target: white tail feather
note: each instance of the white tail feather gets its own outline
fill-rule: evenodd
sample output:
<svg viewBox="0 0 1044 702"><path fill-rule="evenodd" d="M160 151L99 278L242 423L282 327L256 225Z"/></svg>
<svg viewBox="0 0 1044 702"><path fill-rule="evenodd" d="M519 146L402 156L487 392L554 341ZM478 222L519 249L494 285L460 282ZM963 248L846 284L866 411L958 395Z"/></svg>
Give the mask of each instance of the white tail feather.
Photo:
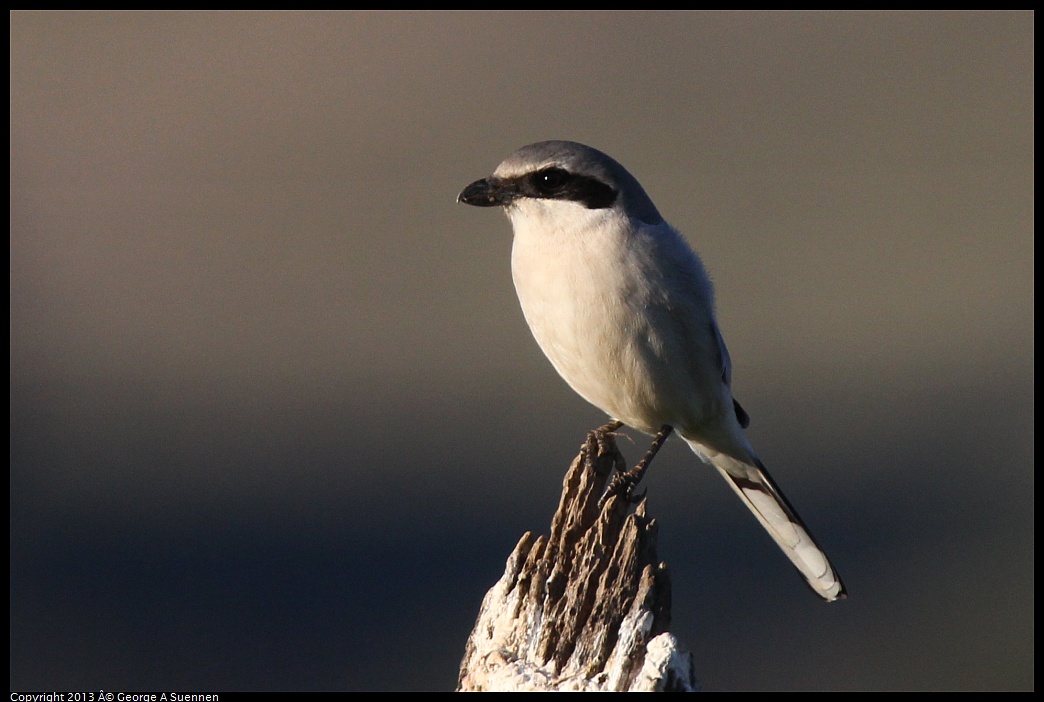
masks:
<svg viewBox="0 0 1044 702"><path fill-rule="evenodd" d="M711 456L706 448L695 442L689 441L690 445L697 454L715 466L773 539L801 573L815 592L827 601L832 601L846 597L844 586L826 556L770 477L759 460L753 457L751 464L721 453Z"/></svg>

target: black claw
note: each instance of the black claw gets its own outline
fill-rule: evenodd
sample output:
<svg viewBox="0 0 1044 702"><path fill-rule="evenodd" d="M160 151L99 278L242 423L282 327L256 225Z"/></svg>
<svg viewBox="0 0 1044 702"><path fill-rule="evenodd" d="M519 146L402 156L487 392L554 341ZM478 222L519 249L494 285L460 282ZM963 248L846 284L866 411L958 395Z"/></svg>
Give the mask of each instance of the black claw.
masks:
<svg viewBox="0 0 1044 702"><path fill-rule="evenodd" d="M599 509L603 508L610 498L617 495L623 496L632 503L639 501L646 493L636 496L630 494L640 482L654 457L673 430L669 425L664 425L655 437L649 450L639 463L631 470L617 473L610 482L599 502Z"/></svg>
<svg viewBox="0 0 1044 702"><path fill-rule="evenodd" d="M594 470L596 460L601 456L609 452L614 448L613 439L614 434L624 423L613 420L589 432L582 448L584 456L585 467L590 470ZM625 471L626 467L619 453L614 451L614 468L617 473Z"/></svg>

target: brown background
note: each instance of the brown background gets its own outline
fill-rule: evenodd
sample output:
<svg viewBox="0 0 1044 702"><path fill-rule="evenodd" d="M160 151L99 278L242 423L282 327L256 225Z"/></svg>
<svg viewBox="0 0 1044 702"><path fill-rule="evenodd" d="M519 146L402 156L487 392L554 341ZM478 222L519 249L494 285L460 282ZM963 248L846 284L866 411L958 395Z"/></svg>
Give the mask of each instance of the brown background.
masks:
<svg viewBox="0 0 1044 702"><path fill-rule="evenodd" d="M675 633L692 648L707 689L1033 688L1033 657L1033 14L1023 13L428 13L13 13L11 27L11 689L449 689L480 599L522 531L546 528L565 468L587 430L605 419L556 377L525 329L509 279L510 228L502 214L455 205L456 193L522 144L553 137L580 140L613 154L641 180L661 211L698 248L717 284L720 316L755 446L843 573L852 598L831 607L816 601L716 475L672 441L650 477L650 509L660 517L661 555L674 569ZM623 443L634 459L645 447Z"/></svg>

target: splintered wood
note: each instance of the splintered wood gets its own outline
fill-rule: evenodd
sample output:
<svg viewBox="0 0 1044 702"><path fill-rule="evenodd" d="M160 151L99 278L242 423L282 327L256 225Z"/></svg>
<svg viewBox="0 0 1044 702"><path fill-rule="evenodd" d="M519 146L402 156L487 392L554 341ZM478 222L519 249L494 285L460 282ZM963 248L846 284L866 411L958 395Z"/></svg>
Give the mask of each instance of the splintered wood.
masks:
<svg viewBox="0 0 1044 702"><path fill-rule="evenodd" d="M644 497L633 510L627 496L609 496L600 508L599 502L611 473L625 465L611 434L591 435L565 476L559 508L552 521L550 537L525 534L508 559L504 574L485 597L461 665L457 691L526 691L686 691L698 689L690 655L670 633L670 580L666 565L658 562L656 551L657 525L647 514Z"/></svg>

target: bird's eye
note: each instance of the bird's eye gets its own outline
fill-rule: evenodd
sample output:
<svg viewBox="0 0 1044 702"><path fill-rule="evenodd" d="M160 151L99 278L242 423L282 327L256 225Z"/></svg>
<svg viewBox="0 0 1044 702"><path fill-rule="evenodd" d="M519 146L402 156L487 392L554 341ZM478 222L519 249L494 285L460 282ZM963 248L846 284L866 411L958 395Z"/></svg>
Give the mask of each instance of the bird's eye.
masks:
<svg viewBox="0 0 1044 702"><path fill-rule="evenodd" d="M547 168L534 174L533 179L534 185L539 192L546 194L553 194L559 191L569 180L569 173L563 169L557 168Z"/></svg>

